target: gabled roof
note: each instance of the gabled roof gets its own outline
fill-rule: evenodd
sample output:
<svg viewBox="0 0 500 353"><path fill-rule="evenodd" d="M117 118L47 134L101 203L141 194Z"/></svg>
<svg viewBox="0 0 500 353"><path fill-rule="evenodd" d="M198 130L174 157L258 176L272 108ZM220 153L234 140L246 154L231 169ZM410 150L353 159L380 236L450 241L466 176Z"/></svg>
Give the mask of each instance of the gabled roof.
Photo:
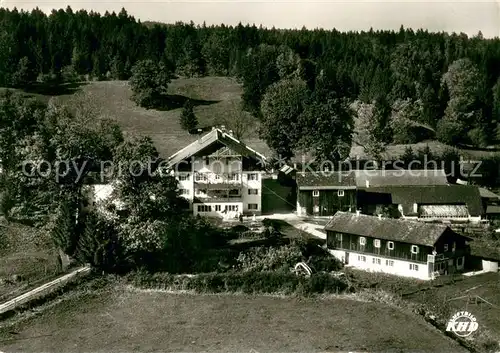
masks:
<svg viewBox="0 0 500 353"><path fill-rule="evenodd" d="M356 183L358 187L367 187L367 181L370 187L393 186L400 186L447 185L448 183L445 171L436 169L414 170L405 170L401 169L393 170L388 170L384 169L380 170L368 170L355 170L356 178Z"/></svg>
<svg viewBox="0 0 500 353"><path fill-rule="evenodd" d="M352 171L334 171L332 172L304 172L296 174L296 182L299 190L314 190L337 189L356 189L355 176Z"/></svg>
<svg viewBox="0 0 500 353"><path fill-rule="evenodd" d="M467 205L468 212L472 216L480 216L482 213L482 203L478 188L471 185L434 185L432 186L395 186L360 188L360 202L373 203L372 200L379 197L393 204L402 205L404 214L408 215L413 213L413 205Z"/></svg>
<svg viewBox="0 0 500 353"><path fill-rule="evenodd" d="M447 231L452 232L450 228L445 225L439 224L431 224L422 222L388 218L383 218L379 219L379 217L353 213L341 212L337 212L325 227L325 230L362 236L367 237L407 243L432 247L441 236Z"/></svg>
<svg viewBox="0 0 500 353"><path fill-rule="evenodd" d="M169 168L182 161L187 159L206 148L217 142L221 143L232 150L246 157L252 157L264 164L266 160L265 156L264 156L253 149L247 146L229 134L219 129L214 129L210 132L169 157L167 167Z"/></svg>
<svg viewBox="0 0 500 353"><path fill-rule="evenodd" d="M500 196L485 188L479 187L479 191L482 198L494 199L495 200L500 200Z"/></svg>

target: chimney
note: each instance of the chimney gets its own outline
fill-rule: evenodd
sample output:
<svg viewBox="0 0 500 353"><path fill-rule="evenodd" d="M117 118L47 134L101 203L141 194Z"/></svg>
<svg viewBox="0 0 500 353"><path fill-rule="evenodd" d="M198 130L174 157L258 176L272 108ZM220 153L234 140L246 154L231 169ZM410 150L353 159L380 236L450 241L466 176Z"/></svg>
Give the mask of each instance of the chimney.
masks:
<svg viewBox="0 0 500 353"><path fill-rule="evenodd" d="M231 136L233 136L233 130L229 130L228 134Z"/></svg>
<svg viewBox="0 0 500 353"><path fill-rule="evenodd" d="M221 130L225 132L225 125L221 125L220 128Z"/></svg>
<svg viewBox="0 0 500 353"><path fill-rule="evenodd" d="M360 210L356 210L356 216L359 216L361 212Z"/></svg>
<svg viewBox="0 0 500 353"><path fill-rule="evenodd" d="M369 180L366 180L365 185L366 183L366 188L369 188L370 183Z"/></svg>

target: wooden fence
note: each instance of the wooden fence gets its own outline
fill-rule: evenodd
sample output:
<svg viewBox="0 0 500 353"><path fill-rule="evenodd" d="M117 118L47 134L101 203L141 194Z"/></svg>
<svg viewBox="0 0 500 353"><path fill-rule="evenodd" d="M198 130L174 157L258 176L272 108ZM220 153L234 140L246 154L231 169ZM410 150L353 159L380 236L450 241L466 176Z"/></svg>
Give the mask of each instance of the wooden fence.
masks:
<svg viewBox="0 0 500 353"><path fill-rule="evenodd" d="M39 299L47 295L60 288L66 284L89 274L91 270L89 266L87 266L76 270L59 278L45 284L19 296L4 303L0 305L0 315L4 314L32 301L32 300Z"/></svg>

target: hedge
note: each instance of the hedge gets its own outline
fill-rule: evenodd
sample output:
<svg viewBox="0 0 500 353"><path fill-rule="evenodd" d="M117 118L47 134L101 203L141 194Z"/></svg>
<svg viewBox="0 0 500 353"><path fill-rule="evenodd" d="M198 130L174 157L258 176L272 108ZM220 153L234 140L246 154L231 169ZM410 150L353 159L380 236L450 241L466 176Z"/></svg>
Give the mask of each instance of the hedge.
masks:
<svg viewBox="0 0 500 353"><path fill-rule="evenodd" d="M167 273L157 273L151 274L143 272L139 272L131 274L127 277L128 282L139 288L148 289L181 290L187 290L199 293L228 293L241 292L251 294L262 294L266 293L307 295L329 293L340 293L348 290L348 284L343 280L326 273L317 273L309 277L298 276L292 273L272 271L258 272L246 272L207 273L190 276L184 275L174 275Z"/></svg>

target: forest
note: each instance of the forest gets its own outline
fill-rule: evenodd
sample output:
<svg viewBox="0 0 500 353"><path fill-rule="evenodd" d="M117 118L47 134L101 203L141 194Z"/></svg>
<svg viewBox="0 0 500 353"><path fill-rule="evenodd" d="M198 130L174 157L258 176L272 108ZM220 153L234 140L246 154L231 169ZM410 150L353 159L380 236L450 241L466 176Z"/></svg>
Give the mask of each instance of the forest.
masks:
<svg viewBox="0 0 500 353"><path fill-rule="evenodd" d="M471 38L464 34L433 33L423 30L402 29L395 31L340 32L334 29L296 30L271 29L247 25L227 26L211 26L183 23L169 24L143 23L125 12L100 14L82 10L74 11L69 7L47 15L38 9L29 12L0 9L0 86L27 89L41 85L57 85L80 80L128 80L133 74L133 67L140 62L151 61L159 65L173 77L230 76L238 78L243 86L243 106L262 122L262 137L274 151L286 157L305 147L315 149L322 157L337 158L350 146L351 130L356 131L355 142L364 147L375 157L390 143L413 143L428 139L436 139L446 144L485 147L495 145L500 139L500 39L484 39L480 32Z"/></svg>

